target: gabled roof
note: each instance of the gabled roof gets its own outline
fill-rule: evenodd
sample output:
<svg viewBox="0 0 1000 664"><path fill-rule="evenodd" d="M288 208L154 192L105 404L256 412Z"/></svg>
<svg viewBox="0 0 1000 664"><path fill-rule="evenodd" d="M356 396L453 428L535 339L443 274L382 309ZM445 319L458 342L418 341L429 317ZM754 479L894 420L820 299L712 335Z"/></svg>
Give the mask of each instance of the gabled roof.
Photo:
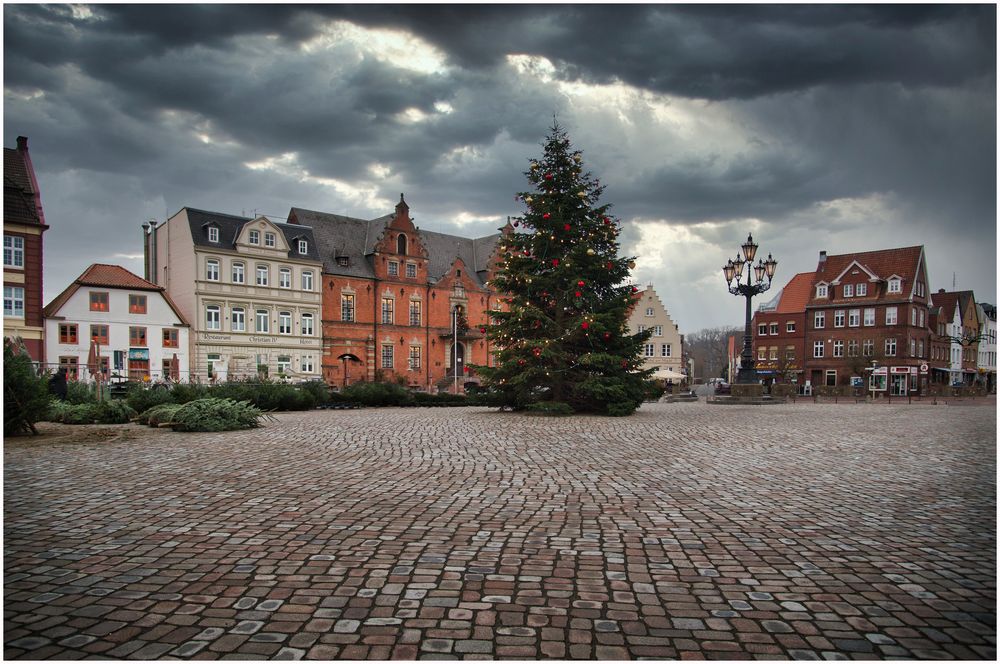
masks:
<svg viewBox="0 0 1000 664"><path fill-rule="evenodd" d="M948 292L941 290L931 295L933 305L941 307L943 313L949 322L953 320L956 308L957 306L959 317L964 325L965 312L969 310L970 303L974 301L974 295L972 291L964 291ZM975 307L972 307L971 311L975 311ZM978 313L974 314L978 317Z"/></svg>
<svg viewBox="0 0 1000 664"><path fill-rule="evenodd" d="M870 287L868 295L860 298L839 298L817 299L812 295L811 300L818 304L861 302L878 297L885 300L908 300L922 263L923 253L923 246L908 247L828 256L818 262L813 285L842 279L853 263L857 263L858 267L865 272L865 281L870 280L872 274L879 280L885 280L894 275L902 278L905 284L901 293L887 296L883 289Z"/></svg>
<svg viewBox="0 0 1000 664"><path fill-rule="evenodd" d="M222 213L207 211L188 207L186 208L189 227L194 244L198 247L231 250L235 250L237 240L244 226L256 219ZM312 229L308 224L292 224L280 223L267 219L282 232L289 247L288 258L320 261L320 255ZM209 242L207 230L211 225L219 228L219 242ZM297 244L292 240L300 236L307 241L307 254L299 254Z"/></svg>
<svg viewBox="0 0 1000 664"><path fill-rule="evenodd" d="M120 266L108 264L92 264L75 280L44 308L43 313L45 317L55 317L64 304L82 287L92 287L136 291L151 291L159 293L171 308L183 325L189 325L167 293L164 288L148 281Z"/></svg>
<svg viewBox="0 0 1000 664"><path fill-rule="evenodd" d="M428 275L433 280L439 280L448 272L456 258L460 258L473 273L468 275L479 285L484 285L478 273L486 270L488 261L501 237L500 233L482 238L473 239L418 229L418 234L428 253Z"/></svg>
<svg viewBox="0 0 1000 664"><path fill-rule="evenodd" d="M4 158L4 221L17 223L38 224L43 223L37 211L35 192L28 164L20 150L9 148L3 148Z"/></svg>
<svg viewBox="0 0 1000 664"><path fill-rule="evenodd" d="M830 283L839 283L844 276L855 266L866 273L870 279L876 279L880 278L867 267L855 259L850 262Z"/></svg>

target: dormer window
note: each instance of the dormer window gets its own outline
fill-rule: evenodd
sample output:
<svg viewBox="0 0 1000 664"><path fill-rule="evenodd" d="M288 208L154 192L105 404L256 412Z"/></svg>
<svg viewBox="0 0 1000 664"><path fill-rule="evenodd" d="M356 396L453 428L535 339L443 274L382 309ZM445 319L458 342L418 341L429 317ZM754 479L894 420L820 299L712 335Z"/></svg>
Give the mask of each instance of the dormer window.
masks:
<svg viewBox="0 0 1000 664"><path fill-rule="evenodd" d="M901 280L898 278L893 278L888 281L888 293L901 293Z"/></svg>
<svg viewBox="0 0 1000 664"><path fill-rule="evenodd" d="M347 267L349 264L349 258L346 256L337 256L336 259L338 266Z"/></svg>
<svg viewBox="0 0 1000 664"><path fill-rule="evenodd" d="M407 237L403 234L397 235L397 253L401 255L405 255L407 248Z"/></svg>
<svg viewBox="0 0 1000 664"><path fill-rule="evenodd" d="M274 248L276 245L276 238L274 233L268 232L264 234L264 247Z"/></svg>
<svg viewBox="0 0 1000 664"><path fill-rule="evenodd" d="M826 284L819 284L816 288L816 298L824 298L828 297L828 288Z"/></svg>
<svg viewBox="0 0 1000 664"><path fill-rule="evenodd" d="M259 245L260 241L260 235L259 231L255 230L250 230L248 234L248 243L252 245Z"/></svg>
<svg viewBox="0 0 1000 664"><path fill-rule="evenodd" d="M846 298L853 297L854 291L854 286L850 284L843 286L843 296Z"/></svg>
<svg viewBox="0 0 1000 664"><path fill-rule="evenodd" d="M209 242L215 243L219 243L219 228L212 226L208 227L208 238Z"/></svg>
<svg viewBox="0 0 1000 664"><path fill-rule="evenodd" d="M300 239L298 242L298 253L304 255L308 253L308 241Z"/></svg>
<svg viewBox="0 0 1000 664"><path fill-rule="evenodd" d="M858 297L867 296L867 284L863 283L859 283L856 287L856 294Z"/></svg>

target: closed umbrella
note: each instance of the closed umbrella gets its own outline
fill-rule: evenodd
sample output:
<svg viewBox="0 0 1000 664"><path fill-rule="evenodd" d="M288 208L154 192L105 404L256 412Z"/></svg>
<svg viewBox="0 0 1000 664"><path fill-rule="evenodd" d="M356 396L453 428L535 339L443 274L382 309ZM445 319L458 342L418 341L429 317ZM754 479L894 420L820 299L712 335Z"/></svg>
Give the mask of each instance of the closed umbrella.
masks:
<svg viewBox="0 0 1000 664"><path fill-rule="evenodd" d="M99 347L96 341L92 339L91 341L87 364L90 376L99 382L101 378L100 371L100 362Z"/></svg>
<svg viewBox="0 0 1000 664"><path fill-rule="evenodd" d="M171 379L175 382L179 382L180 373L179 368L179 362L177 353L175 352L172 356L170 374Z"/></svg>

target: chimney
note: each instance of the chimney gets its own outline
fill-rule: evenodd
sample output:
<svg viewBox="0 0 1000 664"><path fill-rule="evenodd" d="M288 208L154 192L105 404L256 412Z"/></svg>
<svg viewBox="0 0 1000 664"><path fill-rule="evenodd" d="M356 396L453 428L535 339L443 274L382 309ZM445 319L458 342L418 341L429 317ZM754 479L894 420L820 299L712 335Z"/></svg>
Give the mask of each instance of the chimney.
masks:
<svg viewBox="0 0 1000 664"><path fill-rule="evenodd" d="M819 254L819 258L817 270L821 272L825 270L825 265L827 257L827 252L823 249Z"/></svg>
<svg viewBox="0 0 1000 664"><path fill-rule="evenodd" d="M153 281L150 277L150 261L149 240L148 236L149 232L149 223L141 223L144 254L144 270L143 277L148 281Z"/></svg>
<svg viewBox="0 0 1000 664"><path fill-rule="evenodd" d="M144 268L145 270L144 279L158 285L157 272L157 246L156 239L157 223L155 219L152 219L148 222L142 224L144 239Z"/></svg>

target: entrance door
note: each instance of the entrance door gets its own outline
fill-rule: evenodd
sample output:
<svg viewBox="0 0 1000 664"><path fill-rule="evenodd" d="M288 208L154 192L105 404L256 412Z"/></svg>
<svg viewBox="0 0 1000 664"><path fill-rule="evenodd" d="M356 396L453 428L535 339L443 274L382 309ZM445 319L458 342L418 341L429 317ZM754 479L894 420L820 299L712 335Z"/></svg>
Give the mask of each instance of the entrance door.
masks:
<svg viewBox="0 0 1000 664"><path fill-rule="evenodd" d="M906 396L907 375L903 374L893 374L891 380L891 396Z"/></svg>
<svg viewBox="0 0 1000 664"><path fill-rule="evenodd" d="M450 376L460 376L464 375L464 345L460 342L452 346L451 355L451 371L447 374Z"/></svg>

